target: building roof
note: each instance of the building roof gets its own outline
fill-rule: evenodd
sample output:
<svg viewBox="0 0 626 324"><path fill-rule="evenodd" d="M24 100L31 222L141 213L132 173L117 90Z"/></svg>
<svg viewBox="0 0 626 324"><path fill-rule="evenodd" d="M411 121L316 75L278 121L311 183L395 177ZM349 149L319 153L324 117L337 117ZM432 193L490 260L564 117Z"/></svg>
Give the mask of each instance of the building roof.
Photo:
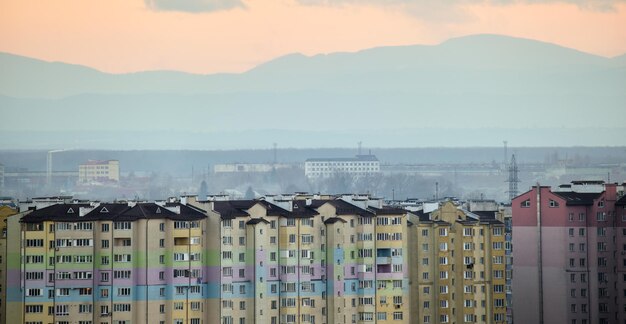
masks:
<svg viewBox="0 0 626 324"><path fill-rule="evenodd" d="M408 213L408 211L404 209L388 206L383 206L383 208L369 207L367 208L371 211L377 215L402 215Z"/></svg>
<svg viewBox="0 0 626 324"><path fill-rule="evenodd" d="M369 154L367 155L357 155L354 157L342 157L320 158L310 158L304 161L307 162L349 162L372 161L378 161L377 157L374 155Z"/></svg>
<svg viewBox="0 0 626 324"><path fill-rule="evenodd" d="M617 206L626 206L626 195L622 196L620 199L619 198L615 204Z"/></svg>
<svg viewBox="0 0 626 324"><path fill-rule="evenodd" d="M305 200L295 200L293 201L292 210L292 217L303 218L307 218L315 216L320 214L310 205L307 205Z"/></svg>
<svg viewBox="0 0 626 324"><path fill-rule="evenodd" d="M264 200L228 200L226 201L215 201L213 204L213 210L219 214L222 219L233 219L237 217L245 217L252 216L246 211L255 205L258 204L262 205L267 211L267 216L273 216L294 217L294 214L276 205Z"/></svg>
<svg viewBox="0 0 626 324"><path fill-rule="evenodd" d="M333 224L337 222L341 222L345 223L347 222L343 219L339 217L332 217L327 219L323 222L326 224Z"/></svg>
<svg viewBox="0 0 626 324"><path fill-rule="evenodd" d="M88 161L80 165L102 165L109 164L109 162L120 162L117 160L88 160Z"/></svg>
<svg viewBox="0 0 626 324"><path fill-rule="evenodd" d="M335 207L336 213L338 215L357 215L365 217L373 217L376 215L370 211L358 207L343 200L339 199L334 200L326 201Z"/></svg>
<svg viewBox="0 0 626 324"><path fill-rule="evenodd" d="M566 200L566 204L570 206L587 205L593 205L595 199L601 196L602 193L591 193L569 192L554 192L552 193Z"/></svg>
<svg viewBox="0 0 626 324"><path fill-rule="evenodd" d="M472 211L472 213L478 216L480 220L496 219L496 217L497 211Z"/></svg>
<svg viewBox="0 0 626 324"><path fill-rule="evenodd" d="M57 204L33 211L22 217L20 221L24 223L36 223L44 221L75 222L104 220L117 221L133 221L141 219L166 219L186 221L197 220L207 217L201 211L184 205L178 204L167 206L170 208L152 203L138 203L133 206L122 203L104 203L94 207L89 204ZM91 209L81 217L81 209ZM178 209L178 212L174 212L170 209Z"/></svg>

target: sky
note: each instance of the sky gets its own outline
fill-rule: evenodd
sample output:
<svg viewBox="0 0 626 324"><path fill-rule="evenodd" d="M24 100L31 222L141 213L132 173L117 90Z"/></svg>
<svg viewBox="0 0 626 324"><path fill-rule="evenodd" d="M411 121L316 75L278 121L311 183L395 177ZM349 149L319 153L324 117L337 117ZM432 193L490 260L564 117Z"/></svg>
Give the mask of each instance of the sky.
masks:
<svg viewBox="0 0 626 324"><path fill-rule="evenodd" d="M280 56L297 52L309 55L342 51L353 51L382 46L421 44L438 44L450 38L483 33L492 33L540 40L611 58L626 53L626 0L241 0L0 0L0 51L51 61L58 61L89 66L105 72L124 73L151 70L175 70L201 74L224 72L242 72Z"/></svg>

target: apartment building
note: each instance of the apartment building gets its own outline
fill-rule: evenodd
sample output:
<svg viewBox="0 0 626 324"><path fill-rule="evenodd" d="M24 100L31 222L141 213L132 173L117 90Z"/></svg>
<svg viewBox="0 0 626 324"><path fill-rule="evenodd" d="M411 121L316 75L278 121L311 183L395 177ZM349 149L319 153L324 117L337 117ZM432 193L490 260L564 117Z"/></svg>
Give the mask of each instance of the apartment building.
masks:
<svg viewBox="0 0 626 324"><path fill-rule="evenodd" d="M7 223L6 221L8 217L18 213L18 208L10 197L0 197L0 228L1 232L0 241L0 323L6 323L6 299L7 283L6 279L7 271Z"/></svg>
<svg viewBox="0 0 626 324"><path fill-rule="evenodd" d="M119 160L90 160L85 163L79 165L79 169L78 180L79 184L119 184L120 176Z"/></svg>
<svg viewBox="0 0 626 324"><path fill-rule="evenodd" d="M507 314L505 284L505 237L504 224L493 216L482 216L463 209L451 201L447 201L431 212L416 211L420 220L411 225L409 240L411 255L411 268L416 270L411 275L412 280L411 291L411 317L413 323L505 323Z"/></svg>
<svg viewBox="0 0 626 324"><path fill-rule="evenodd" d="M209 323L362 323L366 322L391 323L409 323L409 275L407 242L409 214L406 210L381 207L381 202L362 198L348 202L342 199L310 199L294 197L273 197L271 203L265 200L189 201L190 203L208 211L212 232L210 236L222 239L213 241L208 249L219 251L218 258L209 267L218 269L221 274L216 276L220 293L208 302L216 311L209 316Z"/></svg>
<svg viewBox="0 0 626 324"><path fill-rule="evenodd" d="M618 196L623 194L623 187L599 181L576 181L553 190L549 187L536 186L512 200L514 261L513 266L513 300L515 321L521 323L548 323L591 324L626 323L626 215L624 207L626 199Z"/></svg>
<svg viewBox="0 0 626 324"><path fill-rule="evenodd" d="M7 247L8 254L6 323L97 323L116 324L139 323L200 323L207 312L204 294L208 293L208 276L204 275L203 258L207 257L202 249L204 237L206 215L197 209L175 203L101 204L67 204L63 203L32 211L22 215L9 217Z"/></svg>
<svg viewBox="0 0 626 324"><path fill-rule="evenodd" d="M225 197L210 197L200 202L192 195L164 203L60 203L8 218L9 234L17 237L7 241L8 255L7 323L77 323L81 324L176 323L208 324L285 323L504 323L506 313L504 285L504 225L492 215L477 215L450 201L430 210L413 212L384 205L382 200L363 195L328 196L312 195L284 195L255 200L229 200Z"/></svg>

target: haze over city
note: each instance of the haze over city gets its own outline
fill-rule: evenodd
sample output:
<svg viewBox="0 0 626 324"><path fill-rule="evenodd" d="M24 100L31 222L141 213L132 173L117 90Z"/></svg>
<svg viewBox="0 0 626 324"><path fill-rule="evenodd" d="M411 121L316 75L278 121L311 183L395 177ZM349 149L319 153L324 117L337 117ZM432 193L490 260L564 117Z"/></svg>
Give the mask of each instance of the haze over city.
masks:
<svg viewBox="0 0 626 324"><path fill-rule="evenodd" d="M626 0L0 0L0 324L139 324L368 324L459 323L522 324L549 323L586 324L626 323Z"/></svg>

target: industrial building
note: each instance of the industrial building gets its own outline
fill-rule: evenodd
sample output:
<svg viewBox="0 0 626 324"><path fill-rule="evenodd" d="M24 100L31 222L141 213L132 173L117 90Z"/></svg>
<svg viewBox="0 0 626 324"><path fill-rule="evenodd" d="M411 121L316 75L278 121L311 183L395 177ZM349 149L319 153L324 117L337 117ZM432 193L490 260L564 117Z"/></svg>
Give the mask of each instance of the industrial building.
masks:
<svg viewBox="0 0 626 324"><path fill-rule="evenodd" d="M345 158L310 158L305 161L305 176L309 178L324 178L336 175L337 174L347 174L357 176L362 176L380 173L380 163L376 156L371 154L366 155L356 155L355 157Z"/></svg>

